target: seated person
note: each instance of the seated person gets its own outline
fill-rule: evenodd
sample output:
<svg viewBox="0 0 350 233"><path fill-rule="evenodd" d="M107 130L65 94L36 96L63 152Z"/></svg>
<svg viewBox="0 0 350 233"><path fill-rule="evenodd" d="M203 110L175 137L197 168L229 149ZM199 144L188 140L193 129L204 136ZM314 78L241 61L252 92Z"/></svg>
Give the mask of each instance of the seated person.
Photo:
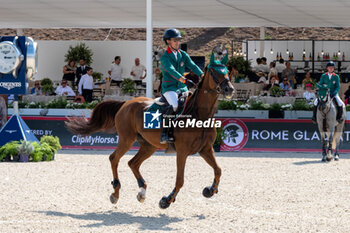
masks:
<svg viewBox="0 0 350 233"><path fill-rule="evenodd" d="M282 81L284 82L280 83L280 86L287 96L288 95L289 95L292 90L292 89L291 85L286 77L282 79L284 80Z"/></svg>
<svg viewBox="0 0 350 233"><path fill-rule="evenodd" d="M303 87L306 87L306 84L309 83L313 82L313 79L312 79L309 71L305 73L305 77L302 82Z"/></svg>
<svg viewBox="0 0 350 233"><path fill-rule="evenodd" d="M36 80L34 86L31 90L31 95L42 95L42 90L40 85L40 81L37 80L37 82Z"/></svg>
<svg viewBox="0 0 350 233"><path fill-rule="evenodd" d="M266 96L267 95L269 90L273 87L275 86L279 86L279 83L277 79L276 81L276 76L272 76L269 83L267 80L267 82L263 88L264 94L262 95Z"/></svg>
<svg viewBox="0 0 350 233"><path fill-rule="evenodd" d="M258 74L259 78L258 83L262 83L265 84L266 82L267 81L263 72L258 72Z"/></svg>
<svg viewBox="0 0 350 233"><path fill-rule="evenodd" d="M57 87L55 91L56 95L63 96L75 96L75 94L71 87L67 86L67 80L62 80L61 85Z"/></svg>
<svg viewBox="0 0 350 233"><path fill-rule="evenodd" d="M314 93L312 91L312 85L309 83L307 83L306 86L306 90L303 95L303 96L305 99L308 105L309 103L310 105L313 104L314 99L316 99L316 97Z"/></svg>

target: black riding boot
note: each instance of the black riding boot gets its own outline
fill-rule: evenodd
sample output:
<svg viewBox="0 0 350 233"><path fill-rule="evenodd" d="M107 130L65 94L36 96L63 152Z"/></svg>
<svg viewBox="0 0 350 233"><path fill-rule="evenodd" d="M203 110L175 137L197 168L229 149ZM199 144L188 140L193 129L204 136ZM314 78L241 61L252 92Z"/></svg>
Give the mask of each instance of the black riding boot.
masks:
<svg viewBox="0 0 350 233"><path fill-rule="evenodd" d="M316 120L317 112L317 106L314 106L313 111L312 121L315 125L317 122L317 118Z"/></svg>
<svg viewBox="0 0 350 233"><path fill-rule="evenodd" d="M172 128L166 128L162 127L162 129L160 143L163 144L169 143L174 141L173 135L172 132ZM164 119L168 121L168 123L171 119L170 117L164 118L164 115L170 115L174 114L173 108L172 106L168 106L163 112L163 121ZM166 125L170 125L169 123Z"/></svg>
<svg viewBox="0 0 350 233"><path fill-rule="evenodd" d="M343 117L343 107L341 106L337 106L337 115L336 119L338 122L339 123L343 121L344 120Z"/></svg>

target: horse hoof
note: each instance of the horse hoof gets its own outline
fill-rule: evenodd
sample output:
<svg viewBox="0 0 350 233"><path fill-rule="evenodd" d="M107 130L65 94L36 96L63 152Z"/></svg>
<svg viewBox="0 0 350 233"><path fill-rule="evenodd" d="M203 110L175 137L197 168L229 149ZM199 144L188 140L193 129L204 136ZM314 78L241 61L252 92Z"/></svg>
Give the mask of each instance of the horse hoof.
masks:
<svg viewBox="0 0 350 233"><path fill-rule="evenodd" d="M160 200L159 205L159 206L161 209L165 209L169 207L170 205L170 203L168 203L167 198L168 197L164 197Z"/></svg>
<svg viewBox="0 0 350 233"><path fill-rule="evenodd" d="M115 198L113 194L110 195L110 200L112 204L116 204L118 200L118 198Z"/></svg>
<svg viewBox="0 0 350 233"><path fill-rule="evenodd" d="M326 162L326 156L323 156L321 161L324 162Z"/></svg>
<svg viewBox="0 0 350 233"><path fill-rule="evenodd" d="M208 198L212 197L214 193L212 188L210 187L206 187L204 188L202 193L204 197Z"/></svg>
<svg viewBox="0 0 350 233"><path fill-rule="evenodd" d="M339 161L339 155L336 155L334 158L335 161Z"/></svg>
<svg viewBox="0 0 350 233"><path fill-rule="evenodd" d="M327 162L329 162L334 158L332 157L328 157L326 158Z"/></svg>
<svg viewBox="0 0 350 233"><path fill-rule="evenodd" d="M143 203L144 202L146 197L144 196L146 195L142 195L140 191L137 195L137 200L141 203Z"/></svg>

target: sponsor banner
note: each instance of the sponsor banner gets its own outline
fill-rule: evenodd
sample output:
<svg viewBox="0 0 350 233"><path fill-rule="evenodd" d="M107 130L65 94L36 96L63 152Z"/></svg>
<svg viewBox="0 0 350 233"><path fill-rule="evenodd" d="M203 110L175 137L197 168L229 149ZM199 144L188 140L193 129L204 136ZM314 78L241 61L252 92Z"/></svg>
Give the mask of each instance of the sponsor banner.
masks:
<svg viewBox="0 0 350 233"><path fill-rule="evenodd" d="M224 151L301 151L319 151L321 148L320 136L316 125L312 124L310 120L296 120L274 119L240 119L226 118L221 120L223 129L225 134L224 143L220 148ZM51 135L59 137L63 148L92 149L114 149L118 143L119 138L117 134L111 134L97 133L84 137L70 133L64 126L65 117L22 117L29 127L38 138L44 135ZM341 141L340 150L350 152L350 129L348 120ZM137 141L132 148L138 148Z"/></svg>
<svg viewBox="0 0 350 233"><path fill-rule="evenodd" d="M222 119L222 127L226 136L224 143L220 148L224 151L237 151L241 150L264 151L315 151L320 149L321 147L320 135L316 124L312 124L311 120L297 120L275 119L236 119L228 118L226 119ZM348 120L341 140L340 149L346 150L350 150L350 129Z"/></svg>

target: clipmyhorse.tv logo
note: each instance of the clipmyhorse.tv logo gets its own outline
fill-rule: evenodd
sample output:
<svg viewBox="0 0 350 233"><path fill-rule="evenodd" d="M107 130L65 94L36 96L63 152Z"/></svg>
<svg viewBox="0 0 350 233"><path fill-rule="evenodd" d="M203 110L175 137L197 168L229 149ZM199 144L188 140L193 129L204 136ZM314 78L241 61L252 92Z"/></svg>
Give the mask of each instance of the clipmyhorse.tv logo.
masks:
<svg viewBox="0 0 350 233"><path fill-rule="evenodd" d="M216 128L221 127L221 121L214 118L209 118L205 120L199 120L190 116L180 116L176 118L174 115L162 115L158 110L155 112L144 112L143 124L143 128L146 129L160 129L161 127L166 128L211 128L215 127Z"/></svg>

